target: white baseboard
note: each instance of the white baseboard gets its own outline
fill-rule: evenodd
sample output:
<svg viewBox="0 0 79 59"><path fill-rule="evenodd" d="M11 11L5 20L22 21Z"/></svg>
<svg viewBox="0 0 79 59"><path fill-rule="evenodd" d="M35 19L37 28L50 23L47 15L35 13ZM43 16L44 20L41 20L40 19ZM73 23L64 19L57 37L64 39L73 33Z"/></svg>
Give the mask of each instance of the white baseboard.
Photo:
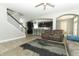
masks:
<svg viewBox="0 0 79 59"><path fill-rule="evenodd" d="M2 43L10 41L19 39L27 37L25 36L26 35L22 36L10 39L1 40L0 43Z"/></svg>

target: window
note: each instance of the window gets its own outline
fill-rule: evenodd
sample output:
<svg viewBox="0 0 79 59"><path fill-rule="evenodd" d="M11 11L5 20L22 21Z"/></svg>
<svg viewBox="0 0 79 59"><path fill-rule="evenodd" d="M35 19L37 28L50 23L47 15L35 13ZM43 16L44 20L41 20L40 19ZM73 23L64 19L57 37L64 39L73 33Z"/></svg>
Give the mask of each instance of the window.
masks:
<svg viewBox="0 0 79 59"><path fill-rule="evenodd" d="M77 26L78 22L77 24L78 17L77 16L74 20L73 27L74 25L73 29L74 27L73 34L76 35L77 35Z"/></svg>

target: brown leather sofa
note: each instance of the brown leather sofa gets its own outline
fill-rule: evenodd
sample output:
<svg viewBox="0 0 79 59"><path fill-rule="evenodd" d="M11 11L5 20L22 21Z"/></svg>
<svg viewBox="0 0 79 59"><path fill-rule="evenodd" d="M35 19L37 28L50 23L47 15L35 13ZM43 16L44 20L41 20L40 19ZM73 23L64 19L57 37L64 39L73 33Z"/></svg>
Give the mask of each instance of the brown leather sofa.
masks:
<svg viewBox="0 0 79 59"><path fill-rule="evenodd" d="M47 30L49 31L45 31L45 32L41 34L42 39L48 40L59 41L57 42L62 42L64 38L63 30L51 30L53 31Z"/></svg>

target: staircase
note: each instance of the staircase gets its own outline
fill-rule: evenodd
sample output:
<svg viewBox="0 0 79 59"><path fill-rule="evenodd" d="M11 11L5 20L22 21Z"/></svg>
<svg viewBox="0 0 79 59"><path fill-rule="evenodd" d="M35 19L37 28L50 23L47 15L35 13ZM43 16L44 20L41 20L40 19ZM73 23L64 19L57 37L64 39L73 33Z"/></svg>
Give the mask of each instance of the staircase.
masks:
<svg viewBox="0 0 79 59"><path fill-rule="evenodd" d="M26 27L22 24L24 23L20 22L20 20L22 17L22 15L21 14L10 9L7 9L7 13L9 17L10 16L19 26L18 29L20 26L20 30L25 33L26 31ZM18 15L19 15L19 16L18 17ZM23 21L23 20L22 19L22 21Z"/></svg>

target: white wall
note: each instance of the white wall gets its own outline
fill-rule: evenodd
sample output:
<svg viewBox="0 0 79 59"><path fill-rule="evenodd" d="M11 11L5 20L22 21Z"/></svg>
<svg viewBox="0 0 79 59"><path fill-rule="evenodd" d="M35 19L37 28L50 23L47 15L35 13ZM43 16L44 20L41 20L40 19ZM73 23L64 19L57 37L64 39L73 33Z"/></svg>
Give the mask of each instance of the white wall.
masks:
<svg viewBox="0 0 79 59"><path fill-rule="evenodd" d="M24 33L23 33L11 24L7 21L8 17L7 19L7 9L6 11L7 8L3 6L0 5L0 42L3 41L11 40L17 38L24 36Z"/></svg>

